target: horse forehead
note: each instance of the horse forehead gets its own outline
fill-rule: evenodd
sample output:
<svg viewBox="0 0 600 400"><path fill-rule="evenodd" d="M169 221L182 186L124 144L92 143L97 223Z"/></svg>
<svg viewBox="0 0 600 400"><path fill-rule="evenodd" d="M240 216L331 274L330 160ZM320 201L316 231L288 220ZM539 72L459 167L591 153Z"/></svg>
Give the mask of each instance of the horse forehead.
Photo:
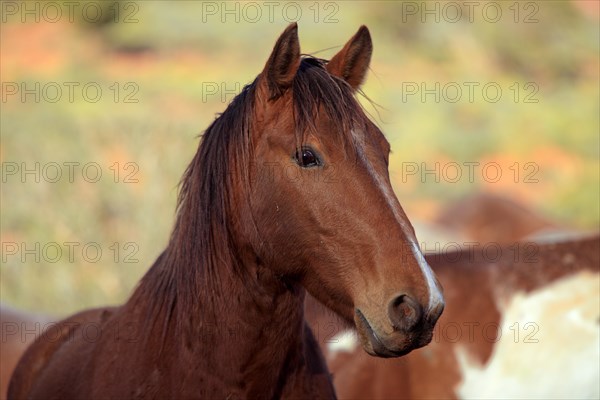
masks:
<svg viewBox="0 0 600 400"><path fill-rule="evenodd" d="M357 149L360 153L360 155L364 155L366 140L366 134L365 130L355 128L351 130L351 136L354 143Z"/></svg>
<svg viewBox="0 0 600 400"><path fill-rule="evenodd" d="M367 121L363 127L354 127L351 131L351 137L358 150L364 152L369 146L381 151L386 154L390 151L390 145L386 138L379 128L370 121Z"/></svg>

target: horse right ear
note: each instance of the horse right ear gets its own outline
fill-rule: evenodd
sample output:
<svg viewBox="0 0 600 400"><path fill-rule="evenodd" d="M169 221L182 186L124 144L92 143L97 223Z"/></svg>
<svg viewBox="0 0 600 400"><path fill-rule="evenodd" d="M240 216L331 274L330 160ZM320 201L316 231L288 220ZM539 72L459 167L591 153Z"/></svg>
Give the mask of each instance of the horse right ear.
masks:
<svg viewBox="0 0 600 400"><path fill-rule="evenodd" d="M277 41L269 58L259 78L259 90L266 95L267 100L271 100L280 96L292 83L301 62L300 55L300 48L298 36L297 23L292 23L286 28Z"/></svg>
<svg viewBox="0 0 600 400"><path fill-rule="evenodd" d="M363 25L358 31L335 56L331 59L327 65L327 70L332 74L345 80L353 89L357 90L363 82L366 76L369 66L373 50L373 46L371 37L368 28Z"/></svg>

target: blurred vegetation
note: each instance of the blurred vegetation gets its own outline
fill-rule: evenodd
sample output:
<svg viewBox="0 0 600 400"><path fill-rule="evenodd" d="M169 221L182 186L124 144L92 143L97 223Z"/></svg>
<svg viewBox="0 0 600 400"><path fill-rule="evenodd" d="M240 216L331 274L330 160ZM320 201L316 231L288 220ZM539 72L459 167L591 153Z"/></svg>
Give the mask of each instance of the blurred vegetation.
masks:
<svg viewBox="0 0 600 400"><path fill-rule="evenodd" d="M206 83L237 92L260 72L279 33L292 18L284 18L282 2L269 17L266 6L257 22L244 3L227 3L234 14L212 13L222 2L168 1L130 2L102 2L103 17L91 22L76 12L74 22L21 21L20 14L5 17L0 34L3 92L1 125L3 174L8 163L42 168L55 161L62 166L63 178L55 183L17 175L3 176L1 214L2 251L0 301L62 315L89 306L122 302L165 245L173 222L177 183L198 145L198 136L234 95L208 94ZM490 191L510 197L541 211L564 226L596 230L600 219L599 176L599 30L597 10L584 2L492 2L502 7L502 17L496 22L482 15L483 2L469 14L469 7L461 2L462 18L452 23L454 12L438 2L439 18L410 7L423 7L424 2L342 2L302 3L299 29L303 52L330 58L363 23L370 28L376 48L364 92L378 107L363 99L365 107L392 142L391 176L397 195L411 218L428 220L446 203L474 191ZM454 183L448 178L405 174L408 163L432 169L437 161L443 167L449 163L499 163L504 174L496 183L482 178L481 169L476 169L473 182L465 177ZM59 102L35 101L33 96L7 95L5 83L24 83L28 89L51 82L59 83L65 90ZM23 247L32 248L58 242L64 254L54 264L52 251L36 263L32 254L21 258ZM434 95L407 94L407 84L432 88L449 84L448 95L435 102ZM98 102L85 101L80 89L88 82L98 83L103 93ZM97 162L103 174L99 182L88 182L82 175L82 166ZM489 82L503 89L498 102L486 101L480 89ZM82 253L83 244L97 243L103 255L96 263ZM64 162L79 162L70 183ZM464 90L458 102L447 101L456 85ZM64 82L79 83L70 102ZM66 242L78 242L72 260L68 260ZM476 82L473 101L469 101L465 82ZM17 256L6 252L7 242L19 245ZM124 182L132 171L137 182ZM124 102L127 95L138 102Z"/></svg>

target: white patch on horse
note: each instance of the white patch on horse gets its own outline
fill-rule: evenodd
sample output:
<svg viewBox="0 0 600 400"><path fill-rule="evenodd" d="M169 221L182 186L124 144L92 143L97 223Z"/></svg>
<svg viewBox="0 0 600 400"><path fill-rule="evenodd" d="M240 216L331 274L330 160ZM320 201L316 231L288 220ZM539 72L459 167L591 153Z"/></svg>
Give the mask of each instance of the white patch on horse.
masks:
<svg viewBox="0 0 600 400"><path fill-rule="evenodd" d="M429 296L428 305L428 312L439 306L444 304L443 296L430 267L426 261L418 245L412 235L410 227L400 211L400 205L393 191L381 175L377 174L364 152L364 138L352 129L352 135L358 151L359 156L366 166L367 171L383 194L390 209L391 209L396 220L402 228L405 236L410 243L412 252L422 272L428 287Z"/></svg>
<svg viewBox="0 0 600 400"><path fill-rule="evenodd" d="M359 345L359 341L357 337L357 333L352 329L348 329L340 332L331 338L327 345L328 352L331 356L335 356L339 352L344 352L351 353L355 351Z"/></svg>
<svg viewBox="0 0 600 400"><path fill-rule="evenodd" d="M464 399L521 398L554 399L559 398L596 399L600 398L598 379L600 375L600 328L597 323L600 316L600 274L585 271L562 279L527 295L517 294L510 300L504 313L498 341L486 366L481 366L471 361L465 349L457 348L456 355L463 379L457 389L457 396Z"/></svg>
<svg viewBox="0 0 600 400"><path fill-rule="evenodd" d="M413 253L426 279L429 291L429 310L444 303L443 296L434 276L433 272L424 257L417 243L411 240L411 242Z"/></svg>

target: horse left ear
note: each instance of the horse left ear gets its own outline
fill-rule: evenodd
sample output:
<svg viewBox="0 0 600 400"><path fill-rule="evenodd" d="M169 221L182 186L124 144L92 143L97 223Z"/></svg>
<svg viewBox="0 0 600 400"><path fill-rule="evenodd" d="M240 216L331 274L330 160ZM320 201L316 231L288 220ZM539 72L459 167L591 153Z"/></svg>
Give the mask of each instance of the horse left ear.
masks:
<svg viewBox="0 0 600 400"><path fill-rule="evenodd" d="M354 89L358 89L364 80L370 63L373 47L371 37L368 28L363 25L358 31L335 56L331 59L327 65L327 69L330 73L343 79Z"/></svg>
<svg viewBox="0 0 600 400"><path fill-rule="evenodd" d="M281 95L292 83L301 62L300 55L300 49L297 24L293 23L286 28L277 41L260 77L260 85L266 91L268 100L273 99Z"/></svg>

